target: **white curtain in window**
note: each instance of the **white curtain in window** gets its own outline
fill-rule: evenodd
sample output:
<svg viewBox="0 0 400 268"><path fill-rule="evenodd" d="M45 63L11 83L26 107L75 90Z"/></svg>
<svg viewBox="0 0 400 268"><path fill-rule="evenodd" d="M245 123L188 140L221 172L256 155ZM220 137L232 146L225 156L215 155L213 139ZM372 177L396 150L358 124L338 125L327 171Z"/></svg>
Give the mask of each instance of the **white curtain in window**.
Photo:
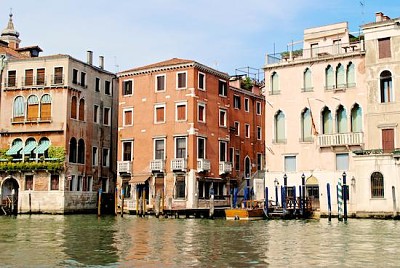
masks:
<svg viewBox="0 0 400 268"><path fill-rule="evenodd" d="M341 171L346 171L348 170L349 162L349 155L346 153L342 153L344 154L336 154L336 170Z"/></svg>
<svg viewBox="0 0 400 268"><path fill-rule="evenodd" d="M285 168L285 172L292 172L296 171L296 156L285 156L284 160Z"/></svg>

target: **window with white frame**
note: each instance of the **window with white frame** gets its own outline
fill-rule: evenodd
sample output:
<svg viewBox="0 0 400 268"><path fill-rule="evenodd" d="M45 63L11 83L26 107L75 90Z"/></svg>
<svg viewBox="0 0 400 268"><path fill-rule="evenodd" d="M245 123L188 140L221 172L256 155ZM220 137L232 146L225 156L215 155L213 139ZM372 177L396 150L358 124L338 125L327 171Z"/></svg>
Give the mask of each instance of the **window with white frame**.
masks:
<svg viewBox="0 0 400 268"><path fill-rule="evenodd" d="M110 160L109 149L107 148L103 148L102 153L103 153L102 156L102 166L105 167L109 167Z"/></svg>
<svg viewBox="0 0 400 268"><path fill-rule="evenodd" d="M206 90L206 75L204 73L200 72L198 74L198 89L202 90Z"/></svg>
<svg viewBox="0 0 400 268"><path fill-rule="evenodd" d="M337 153L336 156L336 170L339 171L347 171L349 167L349 154L347 153Z"/></svg>
<svg viewBox="0 0 400 268"><path fill-rule="evenodd" d="M202 103L198 103L198 122L202 122L205 123L206 121L206 104Z"/></svg>
<svg viewBox="0 0 400 268"><path fill-rule="evenodd" d="M88 176L87 179L87 191L92 192L93 190L93 178L92 176Z"/></svg>
<svg viewBox="0 0 400 268"><path fill-rule="evenodd" d="M245 98L244 101L244 108L245 112L249 112L250 110L250 103L248 98Z"/></svg>
<svg viewBox="0 0 400 268"><path fill-rule="evenodd" d="M93 122L95 123L99 123L99 107L98 105L94 105L93 112Z"/></svg>
<svg viewBox="0 0 400 268"><path fill-rule="evenodd" d="M198 137L197 140L197 158L200 159L206 159L206 139L203 137Z"/></svg>
<svg viewBox="0 0 400 268"><path fill-rule="evenodd" d="M262 140L262 130L260 126L257 126L257 140Z"/></svg>
<svg viewBox="0 0 400 268"><path fill-rule="evenodd" d="M133 108L127 108L123 110L123 126L132 126L133 124Z"/></svg>
<svg viewBox="0 0 400 268"><path fill-rule="evenodd" d="M111 108L107 107L104 107L103 114L103 124L107 126L111 125L110 124L111 118Z"/></svg>
<svg viewBox="0 0 400 268"><path fill-rule="evenodd" d="M235 165L235 169L236 171L240 171L240 151L239 149L235 149L235 161L234 159Z"/></svg>
<svg viewBox="0 0 400 268"><path fill-rule="evenodd" d="M245 136L246 138L250 138L250 125L249 124L245 124Z"/></svg>
<svg viewBox="0 0 400 268"><path fill-rule="evenodd" d="M175 140L175 158L186 158L187 154L186 153L187 140L186 137L176 137Z"/></svg>
<svg viewBox="0 0 400 268"><path fill-rule="evenodd" d="M240 122L236 121L234 123L235 130L235 134L236 136L240 136Z"/></svg>
<svg viewBox="0 0 400 268"><path fill-rule="evenodd" d="M59 190L59 175L57 174L51 174L50 179L50 190Z"/></svg>
<svg viewBox="0 0 400 268"><path fill-rule="evenodd" d="M256 104L256 115L261 115L262 113L262 107L261 102L257 101Z"/></svg>
<svg viewBox="0 0 400 268"><path fill-rule="evenodd" d="M220 141L219 144L219 160L220 162L224 162L227 161L227 155L228 151L227 142L225 141Z"/></svg>
<svg viewBox="0 0 400 268"><path fill-rule="evenodd" d="M226 97L227 95L227 82L223 80L219 80L218 88L219 96L223 96Z"/></svg>
<svg viewBox="0 0 400 268"><path fill-rule="evenodd" d="M296 170L296 156L294 155L288 155L284 156L284 166L285 172L295 172Z"/></svg>
<svg viewBox="0 0 400 268"><path fill-rule="evenodd" d="M380 102L383 103L393 102L394 100L394 91L392 85L392 75L390 71L384 70L380 75Z"/></svg>
<svg viewBox="0 0 400 268"><path fill-rule="evenodd" d="M241 107L241 100L240 96L236 95L234 95L233 98L233 103L234 101L233 105L235 109L240 109Z"/></svg>
<svg viewBox="0 0 400 268"><path fill-rule="evenodd" d="M165 158L165 139L154 139L154 159L159 160L164 160Z"/></svg>
<svg viewBox="0 0 400 268"><path fill-rule="evenodd" d="M154 106L154 123L157 124L161 123L165 123L165 104L158 104Z"/></svg>
<svg viewBox="0 0 400 268"><path fill-rule="evenodd" d="M164 74L160 74L162 75L157 75L155 81L156 85L155 83L155 88L156 92L158 92L165 91L166 87L166 75Z"/></svg>
<svg viewBox="0 0 400 268"><path fill-rule="evenodd" d="M92 166L97 166L98 164L98 148L96 147L92 147Z"/></svg>
<svg viewBox="0 0 400 268"><path fill-rule="evenodd" d="M175 119L177 121L186 121L187 119L187 103L185 102L178 102L177 104L176 102L176 106Z"/></svg>
<svg viewBox="0 0 400 268"><path fill-rule="evenodd" d="M123 141L122 144L122 161L132 161L133 159L133 141Z"/></svg>
<svg viewBox="0 0 400 268"><path fill-rule="evenodd" d="M220 109L219 112L219 126L224 127L226 127L227 121L227 111L222 109Z"/></svg>
<svg viewBox="0 0 400 268"><path fill-rule="evenodd" d="M187 72L179 72L178 71L176 80L177 85L177 89L183 89L187 88Z"/></svg>
<svg viewBox="0 0 400 268"><path fill-rule="evenodd" d="M125 96L134 94L133 93L133 80L127 80L123 81L122 88L123 86L122 90L122 94Z"/></svg>

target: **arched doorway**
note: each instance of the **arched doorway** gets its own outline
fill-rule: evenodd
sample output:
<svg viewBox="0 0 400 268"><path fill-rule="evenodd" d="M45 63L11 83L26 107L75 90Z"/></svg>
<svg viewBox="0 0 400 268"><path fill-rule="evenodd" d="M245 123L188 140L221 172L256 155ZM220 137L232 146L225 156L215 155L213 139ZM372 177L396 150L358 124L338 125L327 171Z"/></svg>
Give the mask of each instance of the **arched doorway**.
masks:
<svg viewBox="0 0 400 268"><path fill-rule="evenodd" d="M11 213L16 214L18 209L18 201L19 185L16 179L9 177L10 178L6 178L2 185L1 190L1 204L9 209Z"/></svg>
<svg viewBox="0 0 400 268"><path fill-rule="evenodd" d="M317 178L311 175L311 176L307 178L306 183L306 191L307 197L311 199L313 211L320 208L319 195L319 183Z"/></svg>
<svg viewBox="0 0 400 268"><path fill-rule="evenodd" d="M251 174L251 162L249 156L247 156L245 157L244 166L244 172L245 178L250 178Z"/></svg>

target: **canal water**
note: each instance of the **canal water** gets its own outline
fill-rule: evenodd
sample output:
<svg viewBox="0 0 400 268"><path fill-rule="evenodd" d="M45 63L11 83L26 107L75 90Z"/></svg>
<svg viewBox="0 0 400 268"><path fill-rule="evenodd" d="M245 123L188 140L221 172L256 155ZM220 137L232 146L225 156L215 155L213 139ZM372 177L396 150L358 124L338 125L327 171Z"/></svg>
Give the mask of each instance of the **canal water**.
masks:
<svg viewBox="0 0 400 268"><path fill-rule="evenodd" d="M345 266L360 267L381 267L400 266L400 221L386 220L365 220L349 219L347 223L339 222L335 218L329 223L327 219L313 220L295 220L287 221L277 220L252 222L199 219L173 219L139 218L135 216L114 217L110 216L98 217L94 215L24 215L15 217L0 216L0 267L221 267L281 267L292 266L296 267L315 266L341 267Z"/></svg>

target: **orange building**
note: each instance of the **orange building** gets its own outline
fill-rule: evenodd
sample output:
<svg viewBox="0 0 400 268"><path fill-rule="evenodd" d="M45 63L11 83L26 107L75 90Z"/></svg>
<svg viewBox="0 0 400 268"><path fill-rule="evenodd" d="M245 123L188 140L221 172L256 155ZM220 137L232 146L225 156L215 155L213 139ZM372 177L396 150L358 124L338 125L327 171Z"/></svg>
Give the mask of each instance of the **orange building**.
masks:
<svg viewBox="0 0 400 268"><path fill-rule="evenodd" d="M229 195L233 186L240 186L246 177L255 178L259 170L263 169L264 139L263 131L264 121L263 111L264 99L257 84L251 85L249 89L242 89L238 79L235 86L229 87L230 78L227 74L213 69L194 61L174 58L169 60L121 72L118 74L119 82L118 172L118 183L124 191L125 199L124 207L130 210L138 209L139 204L146 204L146 208L151 209L160 200L160 204L169 209L188 208L205 208L209 206L209 198L214 192L216 206L228 206L230 202ZM235 128L235 122L239 122L240 128Z"/></svg>

